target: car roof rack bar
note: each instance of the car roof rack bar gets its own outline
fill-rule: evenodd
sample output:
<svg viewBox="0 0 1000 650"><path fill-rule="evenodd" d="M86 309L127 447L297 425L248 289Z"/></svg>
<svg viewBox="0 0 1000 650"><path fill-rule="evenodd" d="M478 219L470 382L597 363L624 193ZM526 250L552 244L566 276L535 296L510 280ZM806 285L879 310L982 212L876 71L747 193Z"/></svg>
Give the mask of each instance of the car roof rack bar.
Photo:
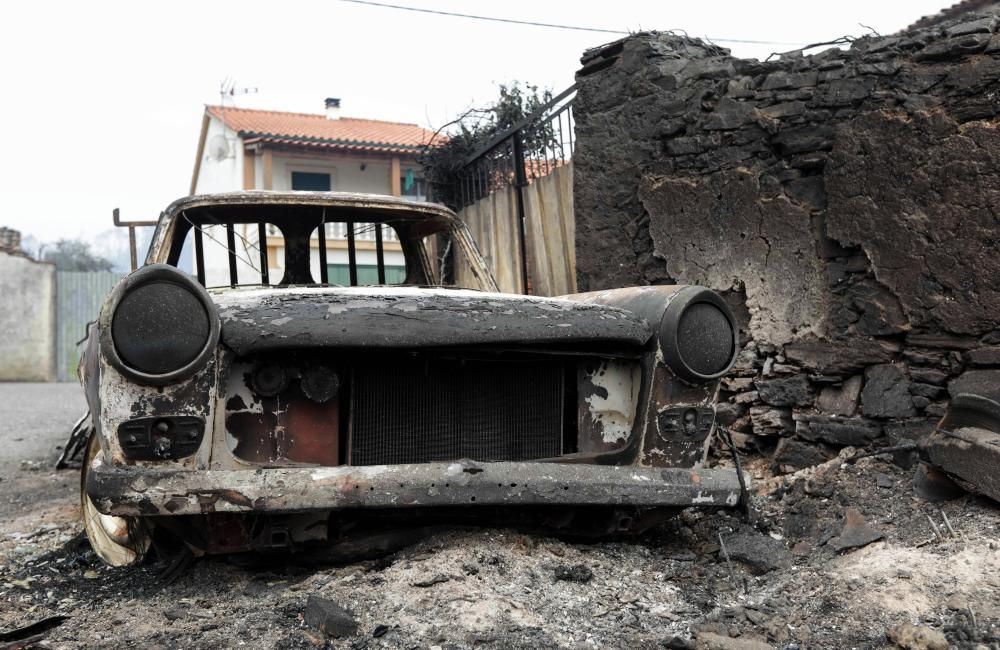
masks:
<svg viewBox="0 0 1000 650"><path fill-rule="evenodd" d="M348 253L349 262L350 286L358 286L355 233L354 230L356 224L352 221L347 224Z"/></svg>
<svg viewBox="0 0 1000 650"><path fill-rule="evenodd" d="M329 270L327 264L326 228L325 221L320 224L318 231L319 254L320 276L320 283L324 285L329 285Z"/></svg>
<svg viewBox="0 0 1000 650"><path fill-rule="evenodd" d="M230 284L231 288L235 288L238 283L237 260L236 256L235 233L234 225L231 221L226 224L228 253L229 257L229 266Z"/></svg>
<svg viewBox="0 0 1000 650"><path fill-rule="evenodd" d="M196 226L193 228L194 232L195 264L198 283L204 287L206 285L203 244L203 235L201 227Z"/></svg>
<svg viewBox="0 0 1000 650"><path fill-rule="evenodd" d="M384 226L381 222L375 225L375 234L376 252L377 264L378 284L382 285L386 284L386 278L384 260L383 238L383 234L382 230Z"/></svg>
<svg viewBox="0 0 1000 650"><path fill-rule="evenodd" d="M265 223L261 221L257 223L258 237L258 244L260 263L261 284L265 286L269 286L268 252L266 230Z"/></svg>

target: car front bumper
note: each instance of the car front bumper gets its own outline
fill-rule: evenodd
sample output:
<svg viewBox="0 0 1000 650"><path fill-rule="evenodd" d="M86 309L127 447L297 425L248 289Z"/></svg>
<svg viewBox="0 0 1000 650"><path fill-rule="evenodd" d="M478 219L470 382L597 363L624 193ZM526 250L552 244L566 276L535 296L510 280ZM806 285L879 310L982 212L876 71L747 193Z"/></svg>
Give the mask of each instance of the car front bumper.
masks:
<svg viewBox="0 0 1000 650"><path fill-rule="evenodd" d="M736 506L740 499L740 484L736 471L712 469L654 468L583 464L455 461L420 464L231 470L164 470L133 466L112 466L97 460L88 474L86 490L102 513L122 516L203 514L217 512L244 513L270 513L369 508L405 508L467 505L562 505L571 506L602 505L643 507Z"/></svg>

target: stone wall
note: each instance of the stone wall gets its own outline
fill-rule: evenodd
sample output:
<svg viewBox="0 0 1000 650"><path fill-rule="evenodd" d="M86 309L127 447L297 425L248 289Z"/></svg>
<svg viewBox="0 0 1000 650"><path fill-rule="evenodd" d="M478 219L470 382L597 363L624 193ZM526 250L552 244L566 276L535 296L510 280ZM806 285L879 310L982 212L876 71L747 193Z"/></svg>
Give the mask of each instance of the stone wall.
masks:
<svg viewBox="0 0 1000 650"><path fill-rule="evenodd" d="M55 265L32 260L22 255L0 251L0 381L53 381L55 377Z"/></svg>
<svg viewBox="0 0 1000 650"><path fill-rule="evenodd" d="M897 36L867 38L808 57L795 52L767 62L731 58L727 50L690 38L646 32L586 53L577 76L575 176L578 282L581 291L637 284L698 283L724 292L742 317L744 348L735 373L725 381L719 418L740 434L740 443L773 452L776 466L788 469L824 460L845 444L884 444L925 435L944 411L950 394L966 390L997 390L1000 357L1000 38L997 16L976 16Z"/></svg>

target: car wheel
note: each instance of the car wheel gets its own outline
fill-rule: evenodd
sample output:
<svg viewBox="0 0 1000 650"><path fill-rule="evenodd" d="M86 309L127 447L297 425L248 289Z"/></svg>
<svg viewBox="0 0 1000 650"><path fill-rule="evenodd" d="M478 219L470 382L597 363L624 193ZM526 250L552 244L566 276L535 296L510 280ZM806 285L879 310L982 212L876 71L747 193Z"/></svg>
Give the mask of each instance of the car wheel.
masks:
<svg viewBox="0 0 1000 650"><path fill-rule="evenodd" d="M142 560L149 549L151 540L148 530L137 518L106 515L100 512L86 491L85 486L92 462L100 452L100 446L96 434L91 434L81 473L81 512L86 533L93 550L103 561L112 566L124 566L134 564Z"/></svg>

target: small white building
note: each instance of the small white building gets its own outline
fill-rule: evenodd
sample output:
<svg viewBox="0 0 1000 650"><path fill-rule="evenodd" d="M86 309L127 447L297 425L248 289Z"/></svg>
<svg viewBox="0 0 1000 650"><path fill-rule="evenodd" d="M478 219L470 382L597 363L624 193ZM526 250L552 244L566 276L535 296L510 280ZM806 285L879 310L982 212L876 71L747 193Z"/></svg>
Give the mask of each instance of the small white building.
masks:
<svg viewBox="0 0 1000 650"><path fill-rule="evenodd" d="M327 98L325 115L209 106L205 109L190 190L194 194L255 189L341 191L401 196L426 201L426 186L416 157L435 134L417 125L340 116L340 99ZM206 227L205 264L207 286L220 286L230 284L225 231L212 232ZM326 233L329 282L347 285L348 260L345 224L331 224ZM359 284L372 284L376 275L374 232L363 224L355 224ZM259 244L256 228L246 228L239 240L237 262L241 282L259 283L259 272L248 263L259 259L258 252L250 250ZM399 282L405 275L402 252L391 228L383 226L386 282ZM271 228L267 238L267 258L271 278L280 278L283 271L283 239ZM318 238L313 239L313 268L319 269Z"/></svg>

